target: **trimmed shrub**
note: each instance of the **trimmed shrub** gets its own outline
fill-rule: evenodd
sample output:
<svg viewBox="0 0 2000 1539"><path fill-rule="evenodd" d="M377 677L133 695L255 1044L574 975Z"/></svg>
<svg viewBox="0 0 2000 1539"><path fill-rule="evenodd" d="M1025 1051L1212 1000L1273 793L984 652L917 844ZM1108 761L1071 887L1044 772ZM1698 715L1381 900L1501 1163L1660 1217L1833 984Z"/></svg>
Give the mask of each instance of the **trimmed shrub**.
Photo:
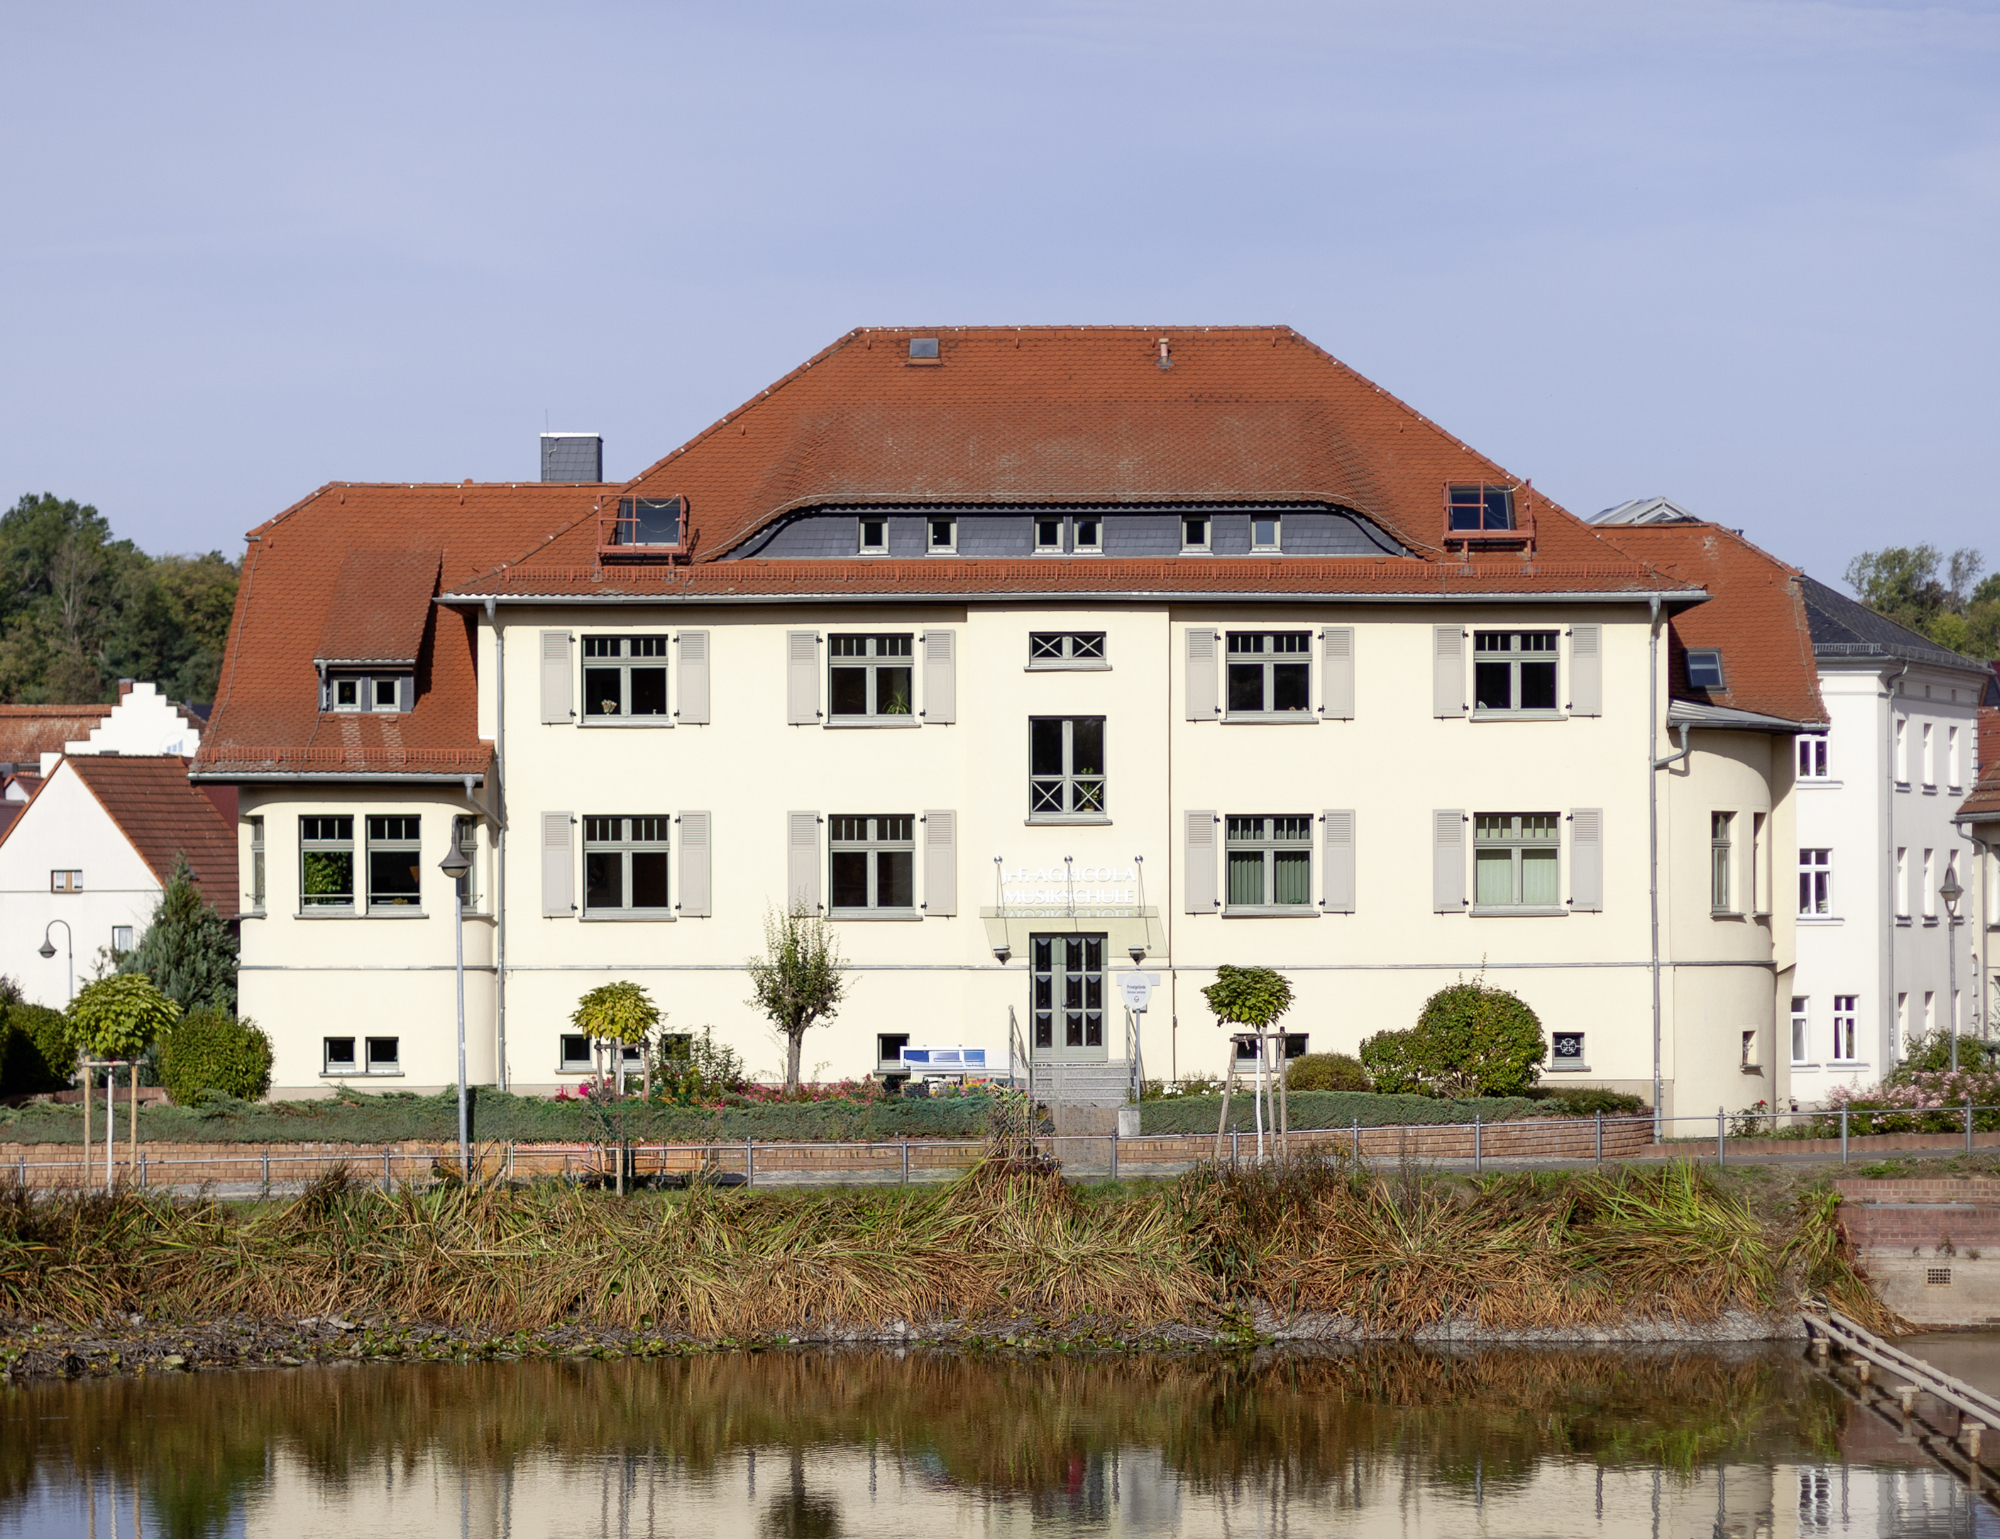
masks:
<svg viewBox="0 0 2000 1539"><path fill-rule="evenodd" d="M190 1107L203 1092L217 1092L249 1102L262 1098L269 1089L273 1060L272 1042L254 1021L213 1008L194 1011L172 1024L161 1037L160 1076L175 1104Z"/></svg>
<svg viewBox="0 0 2000 1539"><path fill-rule="evenodd" d="M1439 990L1426 1003L1414 1028L1377 1034L1361 1043L1360 1056L1378 1091L1458 1098L1483 1095L1517 1096L1533 1086L1548 1050L1536 1013L1512 992L1488 986L1478 978Z"/></svg>
<svg viewBox="0 0 2000 1539"><path fill-rule="evenodd" d="M1291 1063L1285 1076L1288 1092L1329 1091L1368 1092L1375 1088L1359 1059L1345 1053L1306 1054Z"/></svg>
<svg viewBox="0 0 2000 1539"><path fill-rule="evenodd" d="M1414 1095L1393 1095L1346 1092L1288 1092L1289 1123L1293 1130L1352 1127L1357 1119L1361 1127L1471 1123L1476 1115L1486 1123L1517 1119L1531 1114L1537 1104L1521 1097L1444 1099ZM1220 1096L1190 1096L1141 1103L1142 1132L1215 1134L1221 1111ZM1240 1091L1231 1098L1229 1128L1242 1132L1253 1131L1255 1118L1252 1095Z"/></svg>
<svg viewBox="0 0 2000 1539"><path fill-rule="evenodd" d="M1534 1103L1533 1117L1590 1117L1600 1113L1610 1117L1647 1113L1651 1109L1642 1096L1591 1087L1561 1088L1538 1086L1524 1092Z"/></svg>
<svg viewBox="0 0 2000 1539"><path fill-rule="evenodd" d="M66 1089L75 1075L76 1051L68 1020L60 1010L17 1002L8 1007L0 1024L0 1095L32 1095Z"/></svg>

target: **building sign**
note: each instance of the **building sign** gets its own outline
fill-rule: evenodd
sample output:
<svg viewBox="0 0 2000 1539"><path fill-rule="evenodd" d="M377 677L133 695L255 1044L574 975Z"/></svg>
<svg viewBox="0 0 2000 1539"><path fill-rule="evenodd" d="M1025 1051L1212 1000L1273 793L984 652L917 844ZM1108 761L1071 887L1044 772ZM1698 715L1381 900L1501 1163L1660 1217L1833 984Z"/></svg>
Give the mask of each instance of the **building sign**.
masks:
<svg viewBox="0 0 2000 1539"><path fill-rule="evenodd" d="M1019 918L1139 918L1141 890L1138 864L1084 864L1066 860L1046 866L1011 865L999 860L999 916Z"/></svg>

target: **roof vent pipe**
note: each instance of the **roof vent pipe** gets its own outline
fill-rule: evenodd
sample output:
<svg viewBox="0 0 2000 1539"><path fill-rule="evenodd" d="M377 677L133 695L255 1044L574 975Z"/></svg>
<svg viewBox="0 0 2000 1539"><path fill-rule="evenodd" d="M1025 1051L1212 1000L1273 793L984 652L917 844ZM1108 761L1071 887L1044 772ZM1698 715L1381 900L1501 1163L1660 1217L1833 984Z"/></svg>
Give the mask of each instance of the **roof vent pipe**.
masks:
<svg viewBox="0 0 2000 1539"><path fill-rule="evenodd" d="M1158 367L1162 370L1172 369L1173 365L1170 355L1170 339L1162 336L1158 341L1159 356L1158 361Z"/></svg>
<svg viewBox="0 0 2000 1539"><path fill-rule="evenodd" d="M579 432L545 432L540 437L540 480L545 483L597 483L602 481L602 438L600 434Z"/></svg>

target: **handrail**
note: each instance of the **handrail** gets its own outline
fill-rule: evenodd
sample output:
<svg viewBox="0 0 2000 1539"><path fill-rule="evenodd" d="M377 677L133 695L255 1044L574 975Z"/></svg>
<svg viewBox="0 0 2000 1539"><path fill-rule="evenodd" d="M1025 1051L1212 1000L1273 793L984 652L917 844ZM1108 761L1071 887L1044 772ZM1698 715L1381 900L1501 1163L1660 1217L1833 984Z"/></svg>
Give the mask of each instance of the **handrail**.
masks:
<svg viewBox="0 0 2000 1539"><path fill-rule="evenodd" d="M1806 1311L1807 1326L1820 1330L1828 1340L1854 1356L1859 1356L1912 1381L1921 1390L1992 1427L2000 1427L2000 1400L1900 1349L1830 1308L1821 1315Z"/></svg>

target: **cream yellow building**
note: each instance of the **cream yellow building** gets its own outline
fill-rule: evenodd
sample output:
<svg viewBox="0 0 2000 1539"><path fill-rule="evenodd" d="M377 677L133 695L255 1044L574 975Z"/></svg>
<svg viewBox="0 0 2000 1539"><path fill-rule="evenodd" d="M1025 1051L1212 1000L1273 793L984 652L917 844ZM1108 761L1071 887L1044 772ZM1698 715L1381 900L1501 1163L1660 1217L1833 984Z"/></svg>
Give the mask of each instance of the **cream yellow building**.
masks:
<svg viewBox="0 0 2000 1539"><path fill-rule="evenodd" d="M1299 994L1286 1026L1325 1051L1409 1022L1435 988L1481 972L1530 1001L1558 1047L1551 1071L1652 1094L1656 1053L1665 1107L1707 1114L1779 1095L1773 1027L1792 957L1789 923L1771 893L1774 852L1790 847L1792 735L1819 719L1807 658L1804 711L1687 683L1682 632L1722 596L1624 535L1614 544L1282 327L1160 332L996 329L853 333L627 485L329 486L254 532L223 686L195 774L241 788L244 1007L278 1042L275 1093L441 1086L455 1078L453 885L439 865L455 843L470 856L464 936L471 1078L549 1090L589 1067L567 1019L582 991L613 977L644 981L679 1031L710 1027L768 1073L783 1053L745 1000L767 913L796 901L829 915L854 976L847 1005L805 1045L809 1078L888 1072L900 1047L982 1047L994 1072L1025 1056L1114 1089L1133 1073L1118 976L1139 966L1162 979L1136 1040L1148 1078L1219 1071L1226 1047L1199 994L1222 962L1281 967Z"/></svg>

